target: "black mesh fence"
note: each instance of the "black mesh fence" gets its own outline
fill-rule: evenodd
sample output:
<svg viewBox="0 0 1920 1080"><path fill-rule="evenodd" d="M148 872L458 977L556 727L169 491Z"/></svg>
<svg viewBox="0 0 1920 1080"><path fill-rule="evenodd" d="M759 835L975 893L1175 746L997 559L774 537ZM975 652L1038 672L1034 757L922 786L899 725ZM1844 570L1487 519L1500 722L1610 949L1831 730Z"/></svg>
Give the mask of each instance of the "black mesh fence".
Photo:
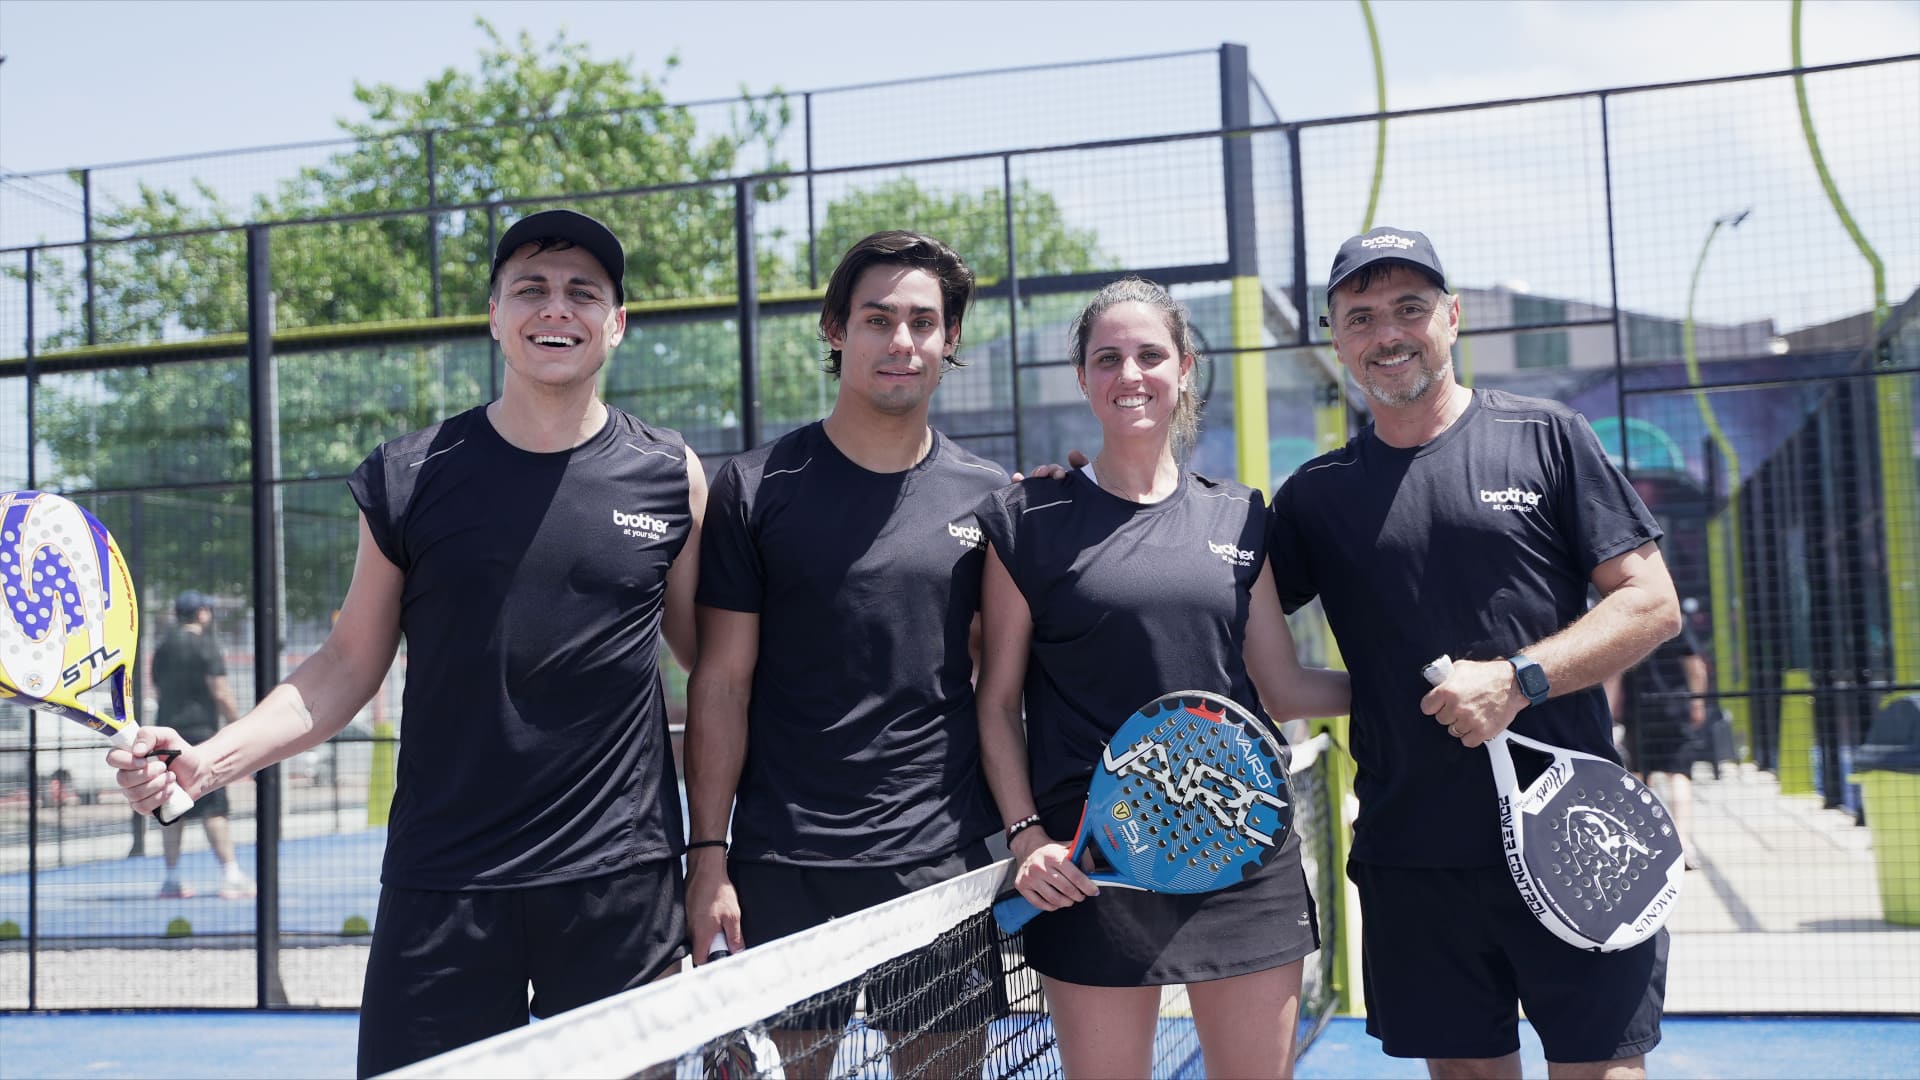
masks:
<svg viewBox="0 0 1920 1080"><path fill-rule="evenodd" d="M875 228L913 227L948 239L981 273L982 291L934 408L936 426L1013 470L1056 460L1099 439L1066 359L1066 325L1095 289L1122 271L1160 278L1191 308L1203 348L1204 427L1191 466L1268 489L1364 424L1364 406L1317 324L1325 270L1339 241L1370 223L1422 229L1438 243L1466 323L1454 360L1463 382L1565 401L1584 413L1668 530L1663 547L1710 670L1700 742L1687 783L1700 862L1678 915L1669 1007L1678 1012L1920 1012L1920 778L1883 766L1895 716L1920 689L1920 481L1916 481L1920 287L1920 58L1336 121L1281 122L1233 49L754 99L29 177L0 182L0 481L72 494L112 528L132 562L152 649L180 589L215 596L217 635L242 704L320 645L352 571L356 513L341 481L375 444L496 396L502 367L484 321L488 251L503 228L535 209L568 204L610 221L628 243L629 332L604 374L608 401L684 433L708 465L823 416L836 395L817 335L819 286L849 243ZM206 970L167 1005L355 1004L395 771L405 652L379 693L337 740L231 789L232 828L259 896L221 900L222 876L200 827L188 827L177 877L197 896L157 898L166 871L159 830L136 828L87 734L0 704L0 1009L162 1004L114 975L128 950L166 949ZM1320 985L1351 1002L1358 945L1349 920L1332 936ZM960 99L965 122L915 132L880 119ZM1294 630L1305 657L1337 659L1323 624L1308 612ZM1662 702L1624 692L1619 737L1631 757L1640 713ZM673 166L633 158L632 146L680 151ZM249 317L265 303L275 333L250 340ZM1324 908L1345 883L1324 871L1314 882ZM254 446L261 430L277 433L260 476ZM540 171L563 151L595 168ZM260 515L275 523L273 549L256 547ZM263 357L275 376L266 395L250 374ZM131 214L156 198L179 213Z"/></svg>

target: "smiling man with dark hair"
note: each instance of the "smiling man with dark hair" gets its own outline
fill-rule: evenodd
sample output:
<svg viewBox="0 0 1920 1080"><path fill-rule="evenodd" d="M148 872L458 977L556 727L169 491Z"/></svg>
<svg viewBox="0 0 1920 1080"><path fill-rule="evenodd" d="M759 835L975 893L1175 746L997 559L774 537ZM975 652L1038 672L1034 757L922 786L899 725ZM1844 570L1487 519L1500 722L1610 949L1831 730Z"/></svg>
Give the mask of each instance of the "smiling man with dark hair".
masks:
<svg viewBox="0 0 1920 1080"><path fill-rule="evenodd" d="M549 210L519 221L503 237L493 262L489 324L506 363L501 398L379 446L348 480L361 517L357 562L338 621L321 648L241 720L195 746L167 727L143 729L135 753L110 756L136 809L151 810L176 780L195 797L315 745L342 729L378 688L404 635L408 650L400 757L359 1029L359 1073L379 1074L517 1026L671 973L686 953L681 859L684 836L657 650L663 636L684 666L695 659L693 596L707 484L698 460L677 432L648 424L600 400L597 378L626 331L623 249L605 225L573 211ZM169 772L140 755L166 747L184 750Z"/></svg>

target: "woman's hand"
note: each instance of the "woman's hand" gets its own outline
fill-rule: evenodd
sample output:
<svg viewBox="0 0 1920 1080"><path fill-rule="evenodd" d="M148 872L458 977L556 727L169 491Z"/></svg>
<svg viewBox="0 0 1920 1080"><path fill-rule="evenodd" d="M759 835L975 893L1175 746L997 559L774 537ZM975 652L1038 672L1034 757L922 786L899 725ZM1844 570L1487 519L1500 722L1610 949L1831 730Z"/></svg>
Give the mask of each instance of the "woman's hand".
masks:
<svg viewBox="0 0 1920 1080"><path fill-rule="evenodd" d="M1049 837L1037 826L1018 832L1010 846L1019 868L1015 878L1015 885L1021 895L1043 911L1060 910L1098 893L1098 888L1071 859L1071 847Z"/></svg>

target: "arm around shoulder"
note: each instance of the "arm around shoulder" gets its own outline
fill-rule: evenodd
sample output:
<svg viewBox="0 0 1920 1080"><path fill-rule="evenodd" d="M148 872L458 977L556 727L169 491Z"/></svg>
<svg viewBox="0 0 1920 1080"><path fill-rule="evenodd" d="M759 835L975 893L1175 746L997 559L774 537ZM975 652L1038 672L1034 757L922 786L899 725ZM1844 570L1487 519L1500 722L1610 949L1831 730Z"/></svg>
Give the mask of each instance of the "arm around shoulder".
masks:
<svg viewBox="0 0 1920 1080"><path fill-rule="evenodd" d="M1267 712L1276 723L1296 718L1344 715L1350 709L1351 689L1348 672L1330 669L1303 667L1299 662L1295 646L1276 591L1271 566L1264 565L1250 595L1247 627L1243 648L1243 661Z"/></svg>

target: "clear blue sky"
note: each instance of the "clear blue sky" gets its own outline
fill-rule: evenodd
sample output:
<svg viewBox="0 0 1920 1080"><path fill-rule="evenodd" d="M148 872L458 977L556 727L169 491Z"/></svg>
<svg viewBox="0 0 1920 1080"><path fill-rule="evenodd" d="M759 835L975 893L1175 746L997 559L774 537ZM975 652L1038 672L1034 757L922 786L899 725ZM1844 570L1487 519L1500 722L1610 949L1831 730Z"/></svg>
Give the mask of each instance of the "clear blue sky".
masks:
<svg viewBox="0 0 1920 1080"><path fill-rule="evenodd" d="M1235 2L785 2L353 2L87 2L83 0L0 0L0 169L24 172L333 137L340 117L356 115L353 82L415 85L450 66L469 67L483 39L473 20L482 15L508 34L525 29L542 42L561 26L603 58L625 57L655 73L670 52L682 58L667 87L677 100L728 96L741 89L809 89L928 74L1210 47L1229 41L1248 45L1254 72L1289 120L1372 112L1374 105L1371 64L1358 0L1239 0ZM1376 0L1373 6L1385 55L1391 108L1407 108L1778 69L1790 66L1788 0ZM1810 65L1920 51L1920 0L1806 0L1804 47Z"/></svg>

